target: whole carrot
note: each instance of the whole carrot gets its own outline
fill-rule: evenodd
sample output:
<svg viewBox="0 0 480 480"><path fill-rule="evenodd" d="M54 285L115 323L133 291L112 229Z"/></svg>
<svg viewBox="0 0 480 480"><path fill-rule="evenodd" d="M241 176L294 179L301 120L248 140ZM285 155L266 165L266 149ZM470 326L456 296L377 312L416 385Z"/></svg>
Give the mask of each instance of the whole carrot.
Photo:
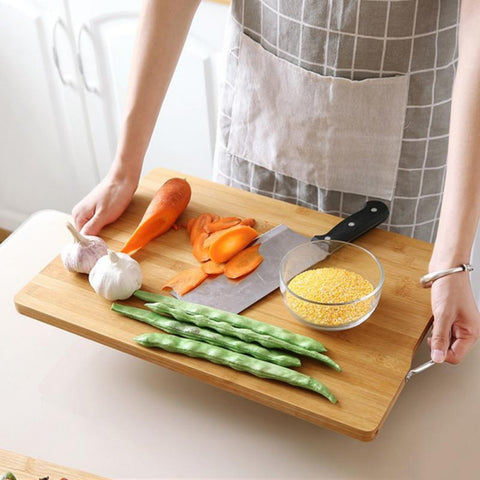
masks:
<svg viewBox="0 0 480 480"><path fill-rule="evenodd" d="M171 178L164 183L157 191L154 195L145 212L138 226L121 250L124 253L130 254L138 250L146 245L155 238L169 230L186 208L191 198L191 188L189 184L185 179L177 178Z"/></svg>

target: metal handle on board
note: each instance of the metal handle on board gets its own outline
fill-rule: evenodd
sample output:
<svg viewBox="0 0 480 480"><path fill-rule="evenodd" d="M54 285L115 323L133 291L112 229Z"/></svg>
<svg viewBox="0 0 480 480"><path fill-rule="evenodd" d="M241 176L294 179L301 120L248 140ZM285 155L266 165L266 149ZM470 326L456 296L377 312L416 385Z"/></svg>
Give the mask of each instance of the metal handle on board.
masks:
<svg viewBox="0 0 480 480"><path fill-rule="evenodd" d="M408 382L411 378L413 376L426 370L435 364L434 360L430 360L410 370L407 374L404 382Z"/></svg>

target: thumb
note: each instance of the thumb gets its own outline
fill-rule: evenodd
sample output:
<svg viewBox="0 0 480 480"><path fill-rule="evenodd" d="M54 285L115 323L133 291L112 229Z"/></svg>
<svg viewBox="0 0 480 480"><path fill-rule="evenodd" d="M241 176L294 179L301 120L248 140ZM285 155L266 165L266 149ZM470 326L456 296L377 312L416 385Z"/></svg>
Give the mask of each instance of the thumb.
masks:
<svg viewBox="0 0 480 480"><path fill-rule="evenodd" d="M102 215L100 215L97 213L85 223L82 229L82 233L86 235L90 235L97 236L100 231L106 222L105 221Z"/></svg>
<svg viewBox="0 0 480 480"><path fill-rule="evenodd" d="M440 363L444 362L450 345L451 328L451 324L446 317L434 318L432 332L432 336L430 341L431 351L431 359L436 363Z"/></svg>

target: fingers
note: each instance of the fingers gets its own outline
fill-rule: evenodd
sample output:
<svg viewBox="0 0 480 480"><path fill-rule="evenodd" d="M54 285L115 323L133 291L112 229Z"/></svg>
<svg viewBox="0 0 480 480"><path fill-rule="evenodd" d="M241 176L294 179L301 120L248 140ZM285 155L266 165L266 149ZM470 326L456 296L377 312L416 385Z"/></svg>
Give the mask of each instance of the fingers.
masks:
<svg viewBox="0 0 480 480"><path fill-rule="evenodd" d="M480 336L480 314L472 290L469 277L464 275L453 275L437 280L432 287L431 296L433 318L432 337L428 340L431 348L431 357L434 362L441 363L445 361L452 364L459 364L471 349Z"/></svg>
<svg viewBox="0 0 480 480"><path fill-rule="evenodd" d="M90 235L97 236L100 232L104 225L107 223L104 218L100 214L96 214L85 223L82 228L82 232L86 235Z"/></svg>
<svg viewBox="0 0 480 480"><path fill-rule="evenodd" d="M76 228L86 235L97 236L103 227L108 221L104 212L98 205L90 206L82 202L76 205L72 211L72 215L75 223Z"/></svg>
<svg viewBox="0 0 480 480"><path fill-rule="evenodd" d="M460 323L455 315L451 321L446 317L437 316L437 320L434 320L432 331L432 336L428 340L431 350L431 357L434 362L441 363L445 361L452 364L456 364L460 363L473 346L478 338L475 328L471 327L467 328L460 326L461 322Z"/></svg>
<svg viewBox="0 0 480 480"><path fill-rule="evenodd" d="M86 223L94 216L95 212L94 207L87 207L80 203L74 207L72 211L72 215L74 222L76 228L81 231ZM87 232L83 231L84 234L90 234Z"/></svg>
<svg viewBox="0 0 480 480"><path fill-rule="evenodd" d="M457 338L452 344L448 352L447 351L446 361L453 364L457 364L461 362L465 356L475 343L475 339L471 337L466 338Z"/></svg>
<svg viewBox="0 0 480 480"><path fill-rule="evenodd" d="M473 346L477 340L473 337L468 337L466 338L458 338L454 339L449 349L447 350L445 358L445 362L453 364L459 364L464 358ZM428 344L431 347L432 338L427 338Z"/></svg>
<svg viewBox="0 0 480 480"><path fill-rule="evenodd" d="M432 336L430 340L431 352L431 359L436 363L440 363L445 362L450 345L451 329L454 320L455 319L447 315L439 315L434 318L432 332Z"/></svg>
<svg viewBox="0 0 480 480"><path fill-rule="evenodd" d="M103 205L97 204L91 208L84 208L80 203L72 212L76 227L84 234L87 235L98 236L104 226L114 221L118 218L119 214L116 210L107 208Z"/></svg>

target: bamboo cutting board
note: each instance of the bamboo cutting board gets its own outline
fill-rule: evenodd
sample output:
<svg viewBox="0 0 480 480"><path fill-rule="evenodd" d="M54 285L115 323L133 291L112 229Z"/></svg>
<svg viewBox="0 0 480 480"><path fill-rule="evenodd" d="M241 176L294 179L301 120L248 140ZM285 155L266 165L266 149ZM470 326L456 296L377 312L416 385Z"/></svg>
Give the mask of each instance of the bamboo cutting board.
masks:
<svg viewBox="0 0 480 480"><path fill-rule="evenodd" d="M124 317L110 310L110 302L96 295L89 285L87 275L66 272L58 256L15 296L16 309L21 313L162 366L187 375L320 426L366 441L374 439L402 389L414 353L429 327L431 315L428 290L420 288L418 278L426 272L432 248L431 244L375 228L355 242L371 251L378 257L385 270L385 283L378 308L367 322L353 329L339 332L320 332L296 322L287 311L278 289L242 313L248 316L316 338L325 344L331 357L342 366L343 371L338 373L312 360L303 359L299 370L324 382L340 400L334 405L315 393L274 381L262 379L202 360L139 346L132 339L139 334L156 331L152 327ZM176 176L186 177L192 188L191 202L177 223L184 224L188 218L206 212L227 216L254 217L257 221L257 229L260 234L281 223L308 237L325 232L341 220L337 217L164 169L153 171L143 179L128 209L117 222L104 228L101 234L111 249L119 250L141 218L154 192L169 178ZM159 293L160 286L175 273L198 263L193 257L186 228L166 232L135 254L134 258L141 264L144 278L142 289ZM138 299L133 298L123 303L142 307Z"/></svg>
<svg viewBox="0 0 480 480"><path fill-rule="evenodd" d="M55 464L39 459L4 450L0 450L0 473L5 473L9 471L19 480L36 480L48 478L50 480L108 480L107 478L94 475L85 472Z"/></svg>

